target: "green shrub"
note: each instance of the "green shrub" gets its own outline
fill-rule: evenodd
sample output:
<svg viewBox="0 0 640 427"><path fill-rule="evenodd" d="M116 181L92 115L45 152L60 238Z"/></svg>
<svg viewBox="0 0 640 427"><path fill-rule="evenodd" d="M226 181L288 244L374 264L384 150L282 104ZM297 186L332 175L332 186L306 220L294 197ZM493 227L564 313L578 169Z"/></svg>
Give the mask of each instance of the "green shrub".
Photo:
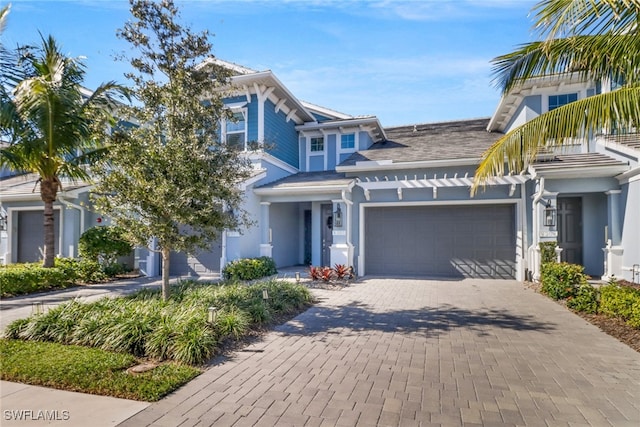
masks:
<svg viewBox="0 0 640 427"><path fill-rule="evenodd" d="M78 246L79 254L82 258L93 261L100 264L104 267L108 267L117 263L117 257L124 256L130 254L134 247L124 238L124 229L116 226L96 226L84 232L80 237Z"/></svg>
<svg viewBox="0 0 640 427"><path fill-rule="evenodd" d="M573 297L569 297L567 301L567 306L574 310L591 314L594 314L598 312L599 298L599 293L597 289L591 285L585 283L578 287Z"/></svg>
<svg viewBox="0 0 640 427"><path fill-rule="evenodd" d="M277 270L273 259L269 257L264 256L259 258L246 258L233 261L227 264L223 271L224 278L228 280L253 280L277 274Z"/></svg>
<svg viewBox="0 0 640 427"><path fill-rule="evenodd" d="M67 277L74 282L91 283L99 283L108 280L108 275L103 271L103 267L96 261L85 259L80 260L71 258L56 258L56 267L62 269Z"/></svg>
<svg viewBox="0 0 640 427"><path fill-rule="evenodd" d="M8 297L16 295L31 293L72 286L75 281L75 276L64 268L57 267L51 268L44 268L39 264L24 264L14 265L9 268L4 267L0 267L0 295L3 297Z"/></svg>
<svg viewBox="0 0 640 427"><path fill-rule="evenodd" d="M546 294L553 299L558 300L574 296L579 286L586 283L587 277L583 272L584 268L583 266L571 264L563 262L564 263L547 263L542 265L541 272L542 292Z"/></svg>
<svg viewBox="0 0 640 427"><path fill-rule="evenodd" d="M557 242L553 241L549 241L547 242L540 242L539 244L541 256L541 265L548 263L553 263L557 262L557 256L555 250L557 246Z"/></svg>
<svg viewBox="0 0 640 427"><path fill-rule="evenodd" d="M601 288L600 312L606 315L619 318L623 320L629 325L635 328L640 328L640 290L625 286L610 284Z"/></svg>

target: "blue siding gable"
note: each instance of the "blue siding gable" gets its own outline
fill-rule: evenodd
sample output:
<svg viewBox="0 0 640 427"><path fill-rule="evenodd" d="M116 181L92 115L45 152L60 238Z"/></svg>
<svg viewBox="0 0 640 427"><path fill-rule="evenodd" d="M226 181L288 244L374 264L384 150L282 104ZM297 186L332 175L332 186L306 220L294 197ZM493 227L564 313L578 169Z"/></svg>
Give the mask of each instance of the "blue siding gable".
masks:
<svg viewBox="0 0 640 427"><path fill-rule="evenodd" d="M336 165L336 134L330 134L325 138L325 142L327 145L326 149L327 161L327 170L334 170Z"/></svg>
<svg viewBox="0 0 640 427"><path fill-rule="evenodd" d="M315 121L319 122L319 123L328 121L333 120L333 118L319 114L315 112L311 112L312 116L317 120Z"/></svg>
<svg viewBox="0 0 640 427"><path fill-rule="evenodd" d="M267 99L264 106L265 121L264 125L265 131L265 143L267 147L266 151L270 154L279 159L294 167L299 168L299 156L298 133L295 128L296 124L293 120L286 122L286 114L281 110L275 114L275 104Z"/></svg>

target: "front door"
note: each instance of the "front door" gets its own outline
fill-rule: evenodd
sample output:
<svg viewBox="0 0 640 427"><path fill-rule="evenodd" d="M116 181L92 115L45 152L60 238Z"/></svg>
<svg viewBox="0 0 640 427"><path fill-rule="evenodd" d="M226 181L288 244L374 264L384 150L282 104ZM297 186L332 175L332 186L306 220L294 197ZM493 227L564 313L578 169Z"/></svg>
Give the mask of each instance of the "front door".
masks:
<svg viewBox="0 0 640 427"><path fill-rule="evenodd" d="M558 197L557 202L558 210L557 214L558 224L558 246L562 248L561 257L562 261L574 264L583 265L583 247L582 214L582 201L580 197Z"/></svg>
<svg viewBox="0 0 640 427"><path fill-rule="evenodd" d="M330 248L333 242L333 237L332 233L333 229L333 219L332 204L323 204L321 207L321 217L322 221L321 226L321 238L322 246L321 250L322 256L322 266L330 266L331 261L330 252Z"/></svg>

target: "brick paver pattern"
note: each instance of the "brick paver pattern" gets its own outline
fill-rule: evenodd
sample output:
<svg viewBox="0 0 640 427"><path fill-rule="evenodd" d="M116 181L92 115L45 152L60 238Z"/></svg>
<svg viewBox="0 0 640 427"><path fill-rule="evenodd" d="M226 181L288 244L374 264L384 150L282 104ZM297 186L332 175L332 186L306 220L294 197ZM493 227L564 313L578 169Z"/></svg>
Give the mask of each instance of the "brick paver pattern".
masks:
<svg viewBox="0 0 640 427"><path fill-rule="evenodd" d="M320 303L243 350L217 360L206 372L176 392L124 422L121 426L356 426L459 426L521 425L526 426L640 426L640 355L564 308L515 281L472 280L452 281L371 278L339 291L315 291Z"/></svg>

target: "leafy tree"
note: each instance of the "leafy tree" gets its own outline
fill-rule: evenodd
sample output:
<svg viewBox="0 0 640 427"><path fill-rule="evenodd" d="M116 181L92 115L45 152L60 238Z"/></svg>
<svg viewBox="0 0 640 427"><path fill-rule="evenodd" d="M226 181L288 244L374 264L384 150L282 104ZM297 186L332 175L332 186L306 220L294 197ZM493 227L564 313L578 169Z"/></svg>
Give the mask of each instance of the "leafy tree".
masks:
<svg viewBox="0 0 640 427"><path fill-rule="evenodd" d="M223 89L229 84L229 71L207 60L211 51L208 32L195 33L177 23L179 12L172 1L131 0L132 19L117 33L139 53L129 59L134 71L126 76L134 85L133 92L138 101L126 111L130 120L141 125L115 131L110 150L110 164L101 168L96 200L96 206L123 228L131 242L162 254L163 298L169 296L169 271L171 251L191 252L205 248L218 237L221 230L248 224L246 213L239 208L243 196L238 184L250 175L249 161L241 158L238 152L219 143L218 128L221 119L232 117L222 104ZM240 213L232 216L231 210Z"/></svg>
<svg viewBox="0 0 640 427"><path fill-rule="evenodd" d="M7 166L18 173L35 173L39 175L40 195L44 203L44 267L54 267L54 226L53 205L62 186L60 177L67 177L73 180L90 180L84 165L94 161L101 152L100 145L107 132L107 125L113 121L112 115L119 95L125 95L124 90L113 82L102 84L92 94L82 88L85 71L83 64L79 60L65 56L52 36L45 38L41 36L41 45L37 47L20 47L13 51L2 50L3 65L0 74L0 136L6 144L0 151L0 166ZM4 60L9 62L7 67Z"/></svg>
<svg viewBox="0 0 640 427"><path fill-rule="evenodd" d="M503 175L506 171L518 173L526 169L541 148L561 145L571 138L577 138L606 131L616 133L633 132L640 120L640 0L543 0L534 7L535 25L542 40L523 45L514 52L493 59L495 81L506 93L526 80L538 77L572 73L583 78L596 80L605 79L623 83L620 89L600 94L573 102L543 114L510 132L494 143L484 155L475 175L474 189L483 184L492 176Z"/></svg>
<svg viewBox="0 0 640 427"><path fill-rule="evenodd" d="M121 227L115 226L97 226L89 229L82 234L79 240L78 247L79 255L83 258L99 263L106 268L113 267L117 262L117 258L123 256L130 254L133 248L130 242L124 239L124 231Z"/></svg>

